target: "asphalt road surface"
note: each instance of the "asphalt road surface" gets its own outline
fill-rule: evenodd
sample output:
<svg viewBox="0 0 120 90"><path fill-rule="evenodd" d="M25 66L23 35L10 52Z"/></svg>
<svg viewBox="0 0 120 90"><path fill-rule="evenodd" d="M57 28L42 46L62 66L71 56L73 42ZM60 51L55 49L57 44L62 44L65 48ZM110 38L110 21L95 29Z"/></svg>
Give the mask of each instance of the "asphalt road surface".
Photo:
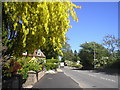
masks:
<svg viewBox="0 0 120 90"><path fill-rule="evenodd" d="M36 83L32 88L80 88L78 82L77 84L74 80L67 76L62 72L59 72L55 74L47 74Z"/></svg>
<svg viewBox="0 0 120 90"><path fill-rule="evenodd" d="M68 67L64 67L66 68L62 68L63 72L68 76L70 76L73 80L77 82L81 88L118 88L118 75L112 75L99 72L94 72L91 70L73 70Z"/></svg>

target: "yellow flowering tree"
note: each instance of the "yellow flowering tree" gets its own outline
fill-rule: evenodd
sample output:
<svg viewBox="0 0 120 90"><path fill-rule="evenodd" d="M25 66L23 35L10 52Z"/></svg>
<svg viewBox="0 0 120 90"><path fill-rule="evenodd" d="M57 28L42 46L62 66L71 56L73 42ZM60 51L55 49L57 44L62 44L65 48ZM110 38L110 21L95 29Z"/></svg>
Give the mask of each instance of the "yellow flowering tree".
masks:
<svg viewBox="0 0 120 90"><path fill-rule="evenodd" d="M59 2L4 2L3 5L4 10L3 11L5 14L7 23L10 29L10 32L15 31L17 31L17 37L16 37L11 41L15 43L13 43L12 48L11 50L13 55L20 56L24 50L28 50L30 54L31 53L37 48L41 48L45 53L46 57L50 51L54 52L60 55L62 55L62 53L61 49L66 40L66 33L71 26L69 25L70 21L69 16L72 16L75 21L78 21L74 8L80 8L80 6L76 6L76 5L69 1L65 2L61 2L58 0Z"/></svg>

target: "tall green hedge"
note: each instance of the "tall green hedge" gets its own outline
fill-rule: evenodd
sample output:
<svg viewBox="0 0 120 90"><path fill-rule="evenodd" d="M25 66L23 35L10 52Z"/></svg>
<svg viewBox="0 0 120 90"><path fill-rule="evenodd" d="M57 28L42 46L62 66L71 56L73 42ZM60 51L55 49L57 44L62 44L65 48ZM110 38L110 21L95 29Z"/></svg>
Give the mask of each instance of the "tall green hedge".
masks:
<svg viewBox="0 0 120 90"><path fill-rule="evenodd" d="M59 61L58 59L47 59L45 64L44 65L47 71L48 70L52 70L58 68L59 63L58 65Z"/></svg>

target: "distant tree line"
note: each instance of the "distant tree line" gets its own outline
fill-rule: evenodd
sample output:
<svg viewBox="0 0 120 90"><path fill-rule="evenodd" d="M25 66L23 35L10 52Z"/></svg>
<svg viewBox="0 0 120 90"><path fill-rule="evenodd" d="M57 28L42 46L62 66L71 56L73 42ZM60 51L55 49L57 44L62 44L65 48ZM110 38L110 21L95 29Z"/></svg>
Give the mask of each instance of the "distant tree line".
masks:
<svg viewBox="0 0 120 90"><path fill-rule="evenodd" d="M80 45L80 47L83 49L80 49L78 53L75 49L75 51L72 51L70 46L67 42L66 44L63 48L62 50L64 55L63 54L62 61L63 62L67 61L66 60L74 62L80 61L80 65L81 64L84 66L82 67L86 69L95 68L104 68L111 65L117 61L118 63L120 53L118 49L119 45L119 39L115 38L115 36L113 35L106 35L103 39L103 43L101 44L99 44L95 42L86 42Z"/></svg>

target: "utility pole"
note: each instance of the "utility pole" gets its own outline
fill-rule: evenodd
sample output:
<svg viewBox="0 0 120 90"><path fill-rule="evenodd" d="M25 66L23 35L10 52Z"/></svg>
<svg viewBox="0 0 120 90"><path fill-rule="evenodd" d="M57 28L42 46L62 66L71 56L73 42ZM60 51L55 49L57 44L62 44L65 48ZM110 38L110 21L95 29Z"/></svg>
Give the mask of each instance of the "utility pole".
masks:
<svg viewBox="0 0 120 90"><path fill-rule="evenodd" d="M95 49L95 42L94 44L94 68L96 68L95 65L95 60L96 56Z"/></svg>
<svg viewBox="0 0 120 90"><path fill-rule="evenodd" d="M94 65L94 68L96 68L95 63L96 56L95 49L95 43L93 41L94 46L93 44L94 47L93 51L94 49L94 56L93 54L94 61L93 59L94 64L93 62ZM88 43L90 42L85 42Z"/></svg>

